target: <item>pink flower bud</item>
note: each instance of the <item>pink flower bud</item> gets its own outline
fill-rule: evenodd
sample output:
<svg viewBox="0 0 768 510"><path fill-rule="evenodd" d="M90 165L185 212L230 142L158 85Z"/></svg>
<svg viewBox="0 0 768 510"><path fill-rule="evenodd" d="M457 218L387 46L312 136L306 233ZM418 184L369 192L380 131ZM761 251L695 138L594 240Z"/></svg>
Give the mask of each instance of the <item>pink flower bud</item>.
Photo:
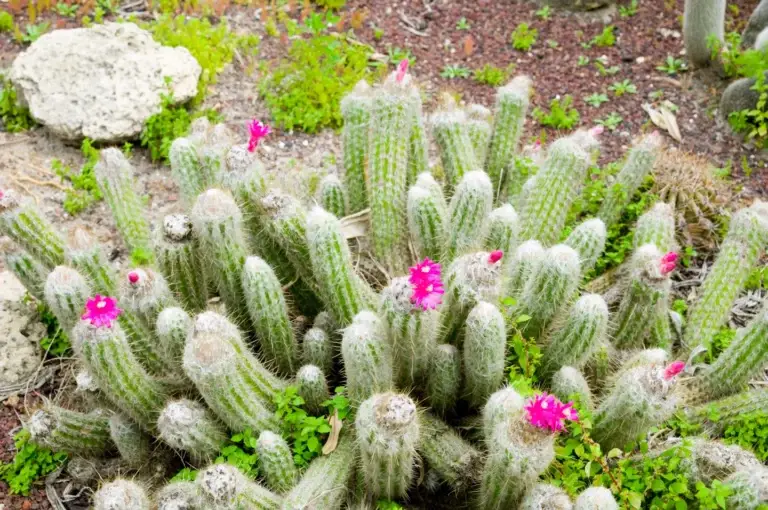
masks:
<svg viewBox="0 0 768 510"><path fill-rule="evenodd" d="M248 152L254 152L260 141L269 134L271 133L271 129L268 125L264 124L259 121L254 119L248 124L249 132Z"/></svg>
<svg viewBox="0 0 768 510"><path fill-rule="evenodd" d="M668 365L665 369L663 376L665 380L670 380L676 376L685 369L685 363L682 361L675 361Z"/></svg>
<svg viewBox="0 0 768 510"><path fill-rule="evenodd" d="M406 57L405 59L401 60L397 67L396 78L397 83L402 83L407 73L409 65L409 61Z"/></svg>
<svg viewBox="0 0 768 510"><path fill-rule="evenodd" d="M603 133L605 128L601 125L597 125L590 129L589 132L593 137L597 137Z"/></svg>
<svg viewBox="0 0 768 510"><path fill-rule="evenodd" d="M503 258L503 251L501 250L495 250L489 254L489 258L488 259L491 264L494 264Z"/></svg>
<svg viewBox="0 0 768 510"><path fill-rule="evenodd" d="M662 275L666 275L670 273L675 270L679 256L676 252L669 252L663 256L660 261L660 270Z"/></svg>
<svg viewBox="0 0 768 510"><path fill-rule="evenodd" d="M134 271L131 271L128 275L128 279L131 284L135 284L139 281L140 277L138 273Z"/></svg>

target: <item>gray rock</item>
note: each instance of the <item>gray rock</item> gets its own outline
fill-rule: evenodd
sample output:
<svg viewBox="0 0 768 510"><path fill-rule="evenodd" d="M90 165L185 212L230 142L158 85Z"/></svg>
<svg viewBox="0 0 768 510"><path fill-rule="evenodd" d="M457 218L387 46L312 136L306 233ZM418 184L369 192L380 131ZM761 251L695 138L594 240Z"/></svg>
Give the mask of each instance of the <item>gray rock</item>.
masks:
<svg viewBox="0 0 768 510"><path fill-rule="evenodd" d="M168 92L165 77L170 78L170 86L176 103L185 102L195 96L201 67L187 49L164 47L153 40L150 33L131 23L108 23L91 27L53 31L41 37L14 60L9 77L18 91L20 101L29 106L31 115L57 135L68 140L77 140L87 137L98 142L115 142L134 138L140 134L147 118L161 110L161 94Z"/></svg>
<svg viewBox="0 0 768 510"><path fill-rule="evenodd" d="M756 80L749 78L742 78L731 83L724 91L720 101L719 114L726 121L731 113L742 110L755 108L759 97L757 91L751 89Z"/></svg>
<svg viewBox="0 0 768 510"><path fill-rule="evenodd" d="M758 36L768 25L768 0L761 0L750 17L742 37L742 41L743 47L748 48L753 46Z"/></svg>
<svg viewBox="0 0 768 510"><path fill-rule="evenodd" d="M23 381L33 374L38 367L41 356L39 342L45 333L45 326L38 321L34 306L22 303L21 299L25 292L23 287L10 272L6 271L0 273L0 389Z"/></svg>

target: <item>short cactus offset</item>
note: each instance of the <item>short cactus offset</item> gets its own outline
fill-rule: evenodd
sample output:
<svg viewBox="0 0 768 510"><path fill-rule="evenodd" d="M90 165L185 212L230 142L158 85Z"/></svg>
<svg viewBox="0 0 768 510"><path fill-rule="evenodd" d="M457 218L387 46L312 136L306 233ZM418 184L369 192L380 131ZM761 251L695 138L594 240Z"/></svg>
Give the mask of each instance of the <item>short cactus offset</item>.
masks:
<svg viewBox="0 0 768 510"><path fill-rule="evenodd" d="M335 348L329 334L325 330L318 327L312 327L304 335L302 346L302 363L310 365L314 365L321 369L324 373L329 373L332 368Z"/></svg>
<svg viewBox="0 0 768 510"><path fill-rule="evenodd" d="M158 461L158 456L153 445L154 440L134 422L127 417L119 413L114 413L109 420L109 428L110 438L117 448L120 454L121 459L130 466L136 468L145 467L150 460Z"/></svg>
<svg viewBox="0 0 768 510"><path fill-rule="evenodd" d="M447 212L442 192L437 196L428 189L415 185L408 191L407 212L410 237L418 257L422 258L426 257L435 260L441 260L445 251L445 243L448 224Z"/></svg>
<svg viewBox="0 0 768 510"><path fill-rule="evenodd" d="M520 225L518 214L510 204L505 204L490 212L487 218L487 226L485 235L484 246L488 251L501 250L506 254L510 254L514 253L519 241Z"/></svg>
<svg viewBox="0 0 768 510"><path fill-rule="evenodd" d="M197 488L194 482L184 481L177 482L172 482L165 486L155 493L154 498L157 504L157 510L197 510L198 494Z"/></svg>
<svg viewBox="0 0 768 510"><path fill-rule="evenodd" d="M279 430L275 419L271 412L274 396L285 387L284 383L271 374L249 351L244 343L236 326L224 317L213 312L205 312L197 317L192 331L185 347L183 365L186 374L193 382L207 404L231 429L242 430L249 428L256 432L264 430Z"/></svg>
<svg viewBox="0 0 768 510"><path fill-rule="evenodd" d="M192 233L192 224L190 219L187 215L174 214L165 217L161 226L155 236L155 244L158 266L173 293L187 311L198 312L206 309L208 297L207 283L203 264L203 260L200 256L198 244Z"/></svg>
<svg viewBox="0 0 768 510"><path fill-rule="evenodd" d="M22 199L14 190L0 189L0 235L6 235L49 270L64 263L65 247L64 240L56 233L55 229L36 207Z"/></svg>
<svg viewBox="0 0 768 510"><path fill-rule="evenodd" d="M534 240L528 240L519 245L506 265L508 266L507 277L505 285L505 291L509 296L518 297L521 295L526 283L536 267L544 257L545 250L539 242Z"/></svg>
<svg viewBox="0 0 768 510"><path fill-rule="evenodd" d="M366 164L369 147L369 133L372 104L371 88L365 80L361 80L341 102L341 112L344 119L344 126L342 134L342 143L344 151L344 181L349 200L349 213L355 213L366 208L368 204L366 185Z"/></svg>
<svg viewBox="0 0 768 510"><path fill-rule="evenodd" d="M455 257L469 252L479 248L483 240L482 235L485 222L492 209L493 201L493 191L490 179L484 171L472 171L466 173L457 186L450 205L447 228L448 234L446 260L451 260Z"/></svg>
<svg viewBox="0 0 768 510"><path fill-rule="evenodd" d="M523 413L524 405L524 399L513 387L505 387L492 394L488 399L482 411L482 420L483 438L489 446L494 431L498 425L504 421L515 419Z"/></svg>
<svg viewBox="0 0 768 510"><path fill-rule="evenodd" d="M619 506L610 490L603 487L590 487L581 492L574 503L573 510L619 510Z"/></svg>
<svg viewBox="0 0 768 510"><path fill-rule="evenodd" d="M487 108L478 104L471 104L466 109L468 134L474 150L476 160L480 168L484 167L485 162L489 148L492 129L491 123L492 119L491 111Z"/></svg>
<svg viewBox="0 0 768 510"><path fill-rule="evenodd" d="M142 259L152 259L151 235L144 205L142 199L134 188L135 180L132 166L118 148L107 148L100 151L100 159L93 169L99 189L109 206L121 236L129 250L133 253L140 254Z"/></svg>
<svg viewBox="0 0 768 510"><path fill-rule="evenodd" d="M176 450L187 452L194 463L201 464L214 460L228 440L228 435L224 427L213 415L209 410L199 403L186 399L168 402L162 411L158 420L159 437L166 443Z"/></svg>
<svg viewBox="0 0 768 510"><path fill-rule="evenodd" d="M553 394L563 401L567 401L577 397L584 408L592 410L593 406L593 399L588 382L582 373L574 367L568 366L563 366L552 376L551 389Z"/></svg>
<svg viewBox="0 0 768 510"><path fill-rule="evenodd" d="M283 493L288 491L294 487L298 481L298 471L294 463L292 451L284 439L280 436L270 431L263 431L259 436L256 445L256 449L266 481L269 488L279 493Z"/></svg>
<svg viewBox="0 0 768 510"><path fill-rule="evenodd" d="M375 394L360 405L355 422L361 460L362 474L368 491L372 496L390 499L404 497L415 478L416 447L419 441L420 429L416 406L408 396L394 393Z"/></svg>
<svg viewBox="0 0 768 510"><path fill-rule="evenodd" d="M455 346L448 344L436 346L432 351L426 389L430 408L435 412L442 415L452 410L458 399L461 386L461 355Z"/></svg>
<svg viewBox="0 0 768 510"><path fill-rule="evenodd" d="M129 480L118 479L102 486L93 496L93 505L94 510L150 510L152 506L149 498L145 490L141 485Z"/></svg>
<svg viewBox="0 0 768 510"><path fill-rule="evenodd" d="M498 389L504 378L506 338L506 327L503 315L495 305L485 302L479 302L470 312L466 320L463 351L463 361L465 372L465 391L470 404L477 407L484 403L489 395Z"/></svg>
<svg viewBox="0 0 768 510"><path fill-rule="evenodd" d="M420 438L419 451L429 465L439 476L441 480L446 482L452 490L458 493L466 492L478 478L479 469L482 463L482 455L449 426L441 420L427 413L421 413L419 417L420 421Z"/></svg>
<svg viewBox="0 0 768 510"><path fill-rule="evenodd" d="M570 498L564 490L556 486L543 483L538 483L526 491L525 496L520 505L520 510L571 510L573 506Z"/></svg>
<svg viewBox="0 0 768 510"><path fill-rule="evenodd" d="M79 321L87 301L92 291L86 279L78 271L66 266L58 266L47 277L44 288L45 301L58 320L61 328L68 333Z"/></svg>
<svg viewBox="0 0 768 510"><path fill-rule="evenodd" d="M323 208L333 214L339 219L347 215L347 204L346 191L340 179L335 174L329 174L322 179L319 191L320 199L320 203Z"/></svg>
<svg viewBox="0 0 768 510"><path fill-rule="evenodd" d="M257 510L278 510L282 508L282 498L259 484L250 480L237 468L229 464L214 464L200 471L195 481L200 495L200 508L214 508L218 510L238 510L242 509Z"/></svg>
<svg viewBox="0 0 768 510"><path fill-rule="evenodd" d="M319 415L323 414L324 409L322 404L330 398L330 394L327 382L324 373L319 367L312 365L303 365L296 374L296 383L299 395L304 400L307 411L314 415Z"/></svg>
<svg viewBox="0 0 768 510"><path fill-rule="evenodd" d="M347 388L350 399L358 404L375 393L388 390L393 383L393 365L391 347L386 336L386 326L377 315L369 311L364 311L356 315L352 324L343 331L341 350L347 383Z"/></svg>
<svg viewBox="0 0 768 510"><path fill-rule="evenodd" d="M28 253L22 250L10 251L4 256L4 261L6 266L22 284L25 288L32 296L41 301L45 299L44 292L44 287L49 271Z"/></svg>
<svg viewBox="0 0 768 510"><path fill-rule="evenodd" d="M115 272L111 264L108 260L100 244L93 241L86 231L78 228L74 232L70 240L66 256L68 263L87 277L94 292L109 295L115 295L117 291L117 280Z"/></svg>
<svg viewBox="0 0 768 510"><path fill-rule="evenodd" d="M633 241L635 250L646 244L653 244L660 250L664 252L673 251L677 248L677 244L675 240L675 221L674 210L672 206L666 203L658 202L638 219L635 230Z"/></svg>
<svg viewBox="0 0 768 510"><path fill-rule="evenodd" d="M87 457L102 455L115 447L110 440L108 419L103 412L97 411L86 413L68 410L46 402L45 406L34 413L24 427L30 434L30 441L34 443L52 450L65 452Z"/></svg>
<svg viewBox="0 0 768 510"><path fill-rule="evenodd" d="M430 119L435 140L440 150L443 166L446 176L447 189L452 190L458 186L466 173L480 170L481 168L475 153L469 133L466 115L463 111L459 110L451 97L447 96L444 100L444 109L433 114Z"/></svg>
<svg viewBox="0 0 768 510"><path fill-rule="evenodd" d="M242 283L248 310L250 315L254 330L258 337L264 358L271 364L275 366L278 372L286 376L294 373L298 362L299 347L293 331L288 313L288 309L280 282L272 269L267 262L258 257L247 257L242 273Z"/></svg>
<svg viewBox="0 0 768 510"><path fill-rule="evenodd" d="M596 218L585 221L577 226L562 244L572 247L579 254L582 276L587 275L594 267L597 261L604 251L607 238L607 233L605 225L602 220Z"/></svg>

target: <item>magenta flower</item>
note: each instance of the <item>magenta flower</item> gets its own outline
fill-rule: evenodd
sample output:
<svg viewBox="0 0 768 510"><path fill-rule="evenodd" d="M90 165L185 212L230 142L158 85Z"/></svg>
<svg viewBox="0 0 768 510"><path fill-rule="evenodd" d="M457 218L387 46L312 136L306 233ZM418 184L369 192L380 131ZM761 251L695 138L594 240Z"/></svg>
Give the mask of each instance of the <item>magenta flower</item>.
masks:
<svg viewBox="0 0 768 510"><path fill-rule="evenodd" d="M542 393L528 400L524 407L527 414L528 423L536 427L553 431L559 431L564 429L566 420L573 421L578 421L578 413L573 407L573 402L564 404L554 396L546 393Z"/></svg>
<svg viewBox="0 0 768 510"><path fill-rule="evenodd" d="M409 283L412 285L413 291L411 298L411 302L425 310L430 309L435 309L438 305L442 303L442 296L444 292L443 284L441 278L441 265L426 257L422 262L410 268L410 272Z"/></svg>
<svg viewBox="0 0 768 510"><path fill-rule="evenodd" d="M662 275L666 275L670 273L675 270L679 257L676 252L668 252L661 258L660 265L660 270Z"/></svg>
<svg viewBox="0 0 768 510"><path fill-rule="evenodd" d="M127 276L128 280L131 284L135 284L139 282L140 278L140 277L139 273L135 271L130 271Z"/></svg>
<svg viewBox="0 0 768 510"><path fill-rule="evenodd" d="M503 258L503 251L501 250L495 250L489 254L489 263L494 264Z"/></svg>
<svg viewBox="0 0 768 510"><path fill-rule="evenodd" d="M249 134L248 151L253 153L260 141L269 134L271 133L271 128L267 125L255 119L248 124Z"/></svg>
<svg viewBox="0 0 768 510"><path fill-rule="evenodd" d="M409 65L408 59L407 58L400 61L397 68L396 75L396 79L397 83L402 83L407 73Z"/></svg>
<svg viewBox="0 0 768 510"><path fill-rule="evenodd" d="M85 306L85 312L81 317L82 320L89 320L92 325L98 327L104 327L111 328L113 321L117 319L122 312L122 310L116 306L116 301L113 297L102 296L98 294L88 300Z"/></svg>
<svg viewBox="0 0 768 510"><path fill-rule="evenodd" d="M674 361L669 365L665 368L663 378L666 380L670 380L672 379L684 370L686 365L683 361Z"/></svg>
<svg viewBox="0 0 768 510"><path fill-rule="evenodd" d="M589 133L594 137L596 137L600 135L604 132L605 127L601 125L597 125L589 129Z"/></svg>
<svg viewBox="0 0 768 510"><path fill-rule="evenodd" d="M422 262L410 268L410 274L409 283L416 285L425 282L430 283L436 281L440 281L441 275L441 265L438 263L433 261L426 257Z"/></svg>

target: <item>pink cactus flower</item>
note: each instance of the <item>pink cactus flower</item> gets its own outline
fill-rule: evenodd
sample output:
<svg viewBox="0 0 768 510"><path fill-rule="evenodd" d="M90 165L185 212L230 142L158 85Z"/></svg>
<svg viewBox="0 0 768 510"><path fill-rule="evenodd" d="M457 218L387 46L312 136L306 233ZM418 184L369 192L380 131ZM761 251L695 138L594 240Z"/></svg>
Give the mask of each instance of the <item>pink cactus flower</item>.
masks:
<svg viewBox="0 0 768 510"><path fill-rule="evenodd" d="M489 256L488 261L492 264L494 264L503 258L503 251L501 250L495 250L489 254Z"/></svg>
<svg viewBox="0 0 768 510"><path fill-rule="evenodd" d="M397 67L396 75L396 79L397 83L402 83L408 71L409 63L408 58L401 60Z"/></svg>
<svg viewBox="0 0 768 510"><path fill-rule="evenodd" d="M410 273L409 282L413 289L411 300L413 304L425 310L430 309L435 309L438 305L442 303L442 296L444 292L443 284L441 278L441 265L426 257L422 262L410 268Z"/></svg>
<svg viewBox="0 0 768 510"><path fill-rule="evenodd" d="M102 296L98 294L87 301L85 308L85 312L81 317L82 320L89 320L92 325L98 327L104 327L111 328L114 321L118 318L122 311L116 304L116 300L112 297Z"/></svg>
<svg viewBox="0 0 768 510"><path fill-rule="evenodd" d="M670 273L676 269L677 263L679 256L676 252L668 252L661 258L660 265L660 270L662 275L666 275Z"/></svg>
<svg viewBox="0 0 768 510"><path fill-rule="evenodd" d="M665 368L663 378L666 380L670 380L672 379L684 370L686 365L683 361L678 361L673 362Z"/></svg>
<svg viewBox="0 0 768 510"><path fill-rule="evenodd" d="M127 274L128 280L131 284L135 284L139 282L140 278L140 277L139 273L135 271L132 271Z"/></svg>
<svg viewBox="0 0 768 510"><path fill-rule="evenodd" d="M410 276L409 281L411 284L418 285L424 282L428 283L432 283L436 281L440 281L441 275L441 265L438 263L433 261L426 257L422 262L410 268Z"/></svg>
<svg viewBox="0 0 768 510"><path fill-rule="evenodd" d="M601 125L597 125L589 129L589 133L594 137L600 136L604 132L605 128Z"/></svg>
<svg viewBox="0 0 768 510"><path fill-rule="evenodd" d="M254 152L260 141L269 134L271 133L271 128L267 125L255 119L248 124L249 132L248 152Z"/></svg>
<svg viewBox="0 0 768 510"><path fill-rule="evenodd" d="M578 421L578 413L573 407L573 402L564 404L554 396L546 393L542 393L528 400L524 407L527 414L528 422L535 427L545 429L552 431L562 431L565 427L565 421Z"/></svg>

